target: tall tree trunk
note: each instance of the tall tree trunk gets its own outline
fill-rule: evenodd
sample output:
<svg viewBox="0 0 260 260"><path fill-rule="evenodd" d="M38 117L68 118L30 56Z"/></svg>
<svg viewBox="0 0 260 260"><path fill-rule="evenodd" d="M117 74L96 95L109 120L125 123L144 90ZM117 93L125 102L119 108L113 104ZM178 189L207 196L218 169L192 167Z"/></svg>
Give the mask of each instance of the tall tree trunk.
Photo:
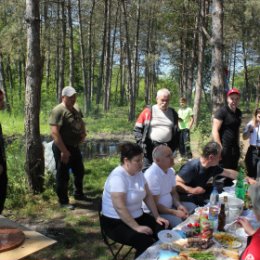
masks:
<svg viewBox="0 0 260 260"><path fill-rule="evenodd" d="M234 46L234 50L233 63L233 67L232 78L231 87L235 86L234 85L234 81L236 69L236 62L237 48L237 43L235 42Z"/></svg>
<svg viewBox="0 0 260 260"><path fill-rule="evenodd" d="M126 38L126 48L127 52L128 68L128 77L129 95L130 99L129 114L129 118L128 116L129 121L133 121L135 118L135 92L132 79L132 61L130 47L130 41L128 25L127 15L126 11L125 0L121 0L122 5L122 9L124 22Z"/></svg>
<svg viewBox="0 0 260 260"><path fill-rule="evenodd" d="M120 69L119 67L120 75L120 91L119 106L123 106L125 102L125 96L126 91L125 87L126 83L126 63L125 65L126 60L126 56L125 49L126 51L125 45L125 41L123 35L122 16L122 12L120 12L120 50Z"/></svg>
<svg viewBox="0 0 260 260"><path fill-rule="evenodd" d="M110 77L111 75L110 70L112 70L111 61L111 0L108 0L107 3L107 19L106 26L107 24L106 37L106 51L105 58L106 56L105 62L105 66L106 70L105 70L104 93L104 111L107 112L108 112L109 108L110 98L110 87L111 89L110 82L111 84Z"/></svg>
<svg viewBox="0 0 260 260"><path fill-rule="evenodd" d="M26 157L25 168L28 178L30 188L35 193L42 192L43 190L44 161L43 152L43 148L40 136L39 119L41 90L42 68L42 63L40 51L40 25L39 4L39 0L26 0L26 12L27 34L27 53L26 76L25 110L25 137Z"/></svg>
<svg viewBox="0 0 260 260"><path fill-rule="evenodd" d="M93 0L91 9L89 21L88 40L88 45L87 64L87 91L86 95L87 105L87 111L90 111L91 109L92 98L93 86L93 82L94 78L92 75L93 72L94 74L94 67L93 56L94 48L92 39L93 35L93 21L94 11L96 2L97 1Z"/></svg>
<svg viewBox="0 0 260 260"><path fill-rule="evenodd" d="M260 72L258 72L258 80L256 86L256 98L255 103L256 105L254 106L258 108L260 104Z"/></svg>
<svg viewBox="0 0 260 260"><path fill-rule="evenodd" d="M104 13L104 27L102 43L102 51L100 60L99 73L97 87L96 104L100 104L101 100L100 101L103 89L104 75L105 63L104 65L105 60L106 48L107 42L106 44L107 36L107 1L109 0L105 0Z"/></svg>
<svg viewBox="0 0 260 260"><path fill-rule="evenodd" d="M134 48L134 62L133 77L133 81L135 92L135 97L137 97L138 96L139 82L138 72L139 66L138 67L139 61L139 43L140 25L140 8L141 0L138 0L137 2L136 19L136 30Z"/></svg>
<svg viewBox="0 0 260 260"><path fill-rule="evenodd" d="M198 36L197 38L198 26L198 17L196 20L195 29L193 35L192 42L192 46L190 58L190 62L188 62L188 66L187 85L187 92L186 94L187 102L190 106L191 104L192 96L192 92L194 77L194 72L196 53L197 42Z"/></svg>
<svg viewBox="0 0 260 260"><path fill-rule="evenodd" d="M45 53L46 65L45 73L46 83L46 89L48 93L50 83L50 79L51 63L50 55L51 51L51 38L50 40L51 34L50 26L49 11L49 2L44 2L44 15L45 25L46 43L46 49Z"/></svg>
<svg viewBox="0 0 260 260"><path fill-rule="evenodd" d="M18 83L19 81L18 90L18 98L20 102L22 99L22 91L23 75L24 75L23 70L23 65L21 57L22 56L21 53L18 61Z"/></svg>
<svg viewBox="0 0 260 260"><path fill-rule="evenodd" d="M75 64L74 57L74 45L73 30L72 19L71 0L68 0L67 6L68 20L69 38L69 56L70 60L69 65L69 82L70 86L74 86L75 77L74 74L74 69L75 71L74 64Z"/></svg>
<svg viewBox="0 0 260 260"><path fill-rule="evenodd" d="M61 7L61 29L60 48L60 56L59 69L59 73L58 92L58 96L60 99L61 102L61 94L62 90L64 87L64 81L65 63L65 58L66 40L66 26L65 7L65 0L64 0L60 3Z"/></svg>
<svg viewBox="0 0 260 260"><path fill-rule="evenodd" d="M198 125L200 109L201 97L202 93L203 77L203 67L204 55L205 41L205 37L203 31L203 27L205 26L206 6L206 0L201 0L203 1L199 1L200 4L198 21L199 25L198 26L199 31L198 40L198 61L197 76L195 94L193 111L194 115L194 124L195 128Z"/></svg>
<svg viewBox="0 0 260 260"><path fill-rule="evenodd" d="M211 86L212 90L211 92L211 96L213 107L213 115L224 103L224 82L223 67L224 69L223 62L223 0L213 0L212 5L212 42L213 46L212 51L212 69Z"/></svg>
<svg viewBox="0 0 260 260"><path fill-rule="evenodd" d="M7 68L6 71L7 69L7 74L9 82L10 96L9 103L10 101L10 107L13 107L13 101L14 93L13 89L14 91L13 76L11 66L10 56L8 56Z"/></svg>
<svg viewBox="0 0 260 260"><path fill-rule="evenodd" d="M11 107L9 103L9 100L6 89L5 76L4 70L3 57L2 53L0 51L0 89L3 90L4 94L5 101L6 105L6 108L8 112L11 112Z"/></svg>
<svg viewBox="0 0 260 260"><path fill-rule="evenodd" d="M57 28L56 45L55 65L55 71L56 89L56 96L57 104L60 100L60 94L61 92L59 91L60 73L59 75L60 67L60 49L61 27L62 21L61 23L60 14L60 4L58 1L57 6L57 20L58 18L57 25L58 25Z"/></svg>
<svg viewBox="0 0 260 260"><path fill-rule="evenodd" d="M243 57L244 73L244 77L245 87L244 89L246 105L246 112L250 113L250 103L251 91L249 82L248 77L248 71L247 60L247 56L245 44L245 42L243 39L242 44Z"/></svg>
<svg viewBox="0 0 260 260"><path fill-rule="evenodd" d="M86 114L88 109L87 110L88 106L89 99L87 87L86 71L85 54L85 48L84 44L82 27L81 8L81 0L78 0L78 18L79 30L80 42L81 60L81 65L83 82L84 98L84 114Z"/></svg>

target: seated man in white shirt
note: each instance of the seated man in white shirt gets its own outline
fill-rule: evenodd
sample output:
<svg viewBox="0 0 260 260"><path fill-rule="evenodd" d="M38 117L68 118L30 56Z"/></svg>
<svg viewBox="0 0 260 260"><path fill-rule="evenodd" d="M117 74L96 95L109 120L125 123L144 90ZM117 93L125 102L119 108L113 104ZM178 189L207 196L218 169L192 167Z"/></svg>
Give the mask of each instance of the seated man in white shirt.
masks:
<svg viewBox="0 0 260 260"><path fill-rule="evenodd" d="M163 145L158 145L153 151L153 164L145 171L144 175L154 199L157 206L158 211L160 215L167 219L172 227L176 226L189 216L189 215L196 207L196 205L190 202L180 202L178 194L175 188L176 184L175 176L175 172L172 167L174 163L173 154L171 149L167 146Z"/></svg>

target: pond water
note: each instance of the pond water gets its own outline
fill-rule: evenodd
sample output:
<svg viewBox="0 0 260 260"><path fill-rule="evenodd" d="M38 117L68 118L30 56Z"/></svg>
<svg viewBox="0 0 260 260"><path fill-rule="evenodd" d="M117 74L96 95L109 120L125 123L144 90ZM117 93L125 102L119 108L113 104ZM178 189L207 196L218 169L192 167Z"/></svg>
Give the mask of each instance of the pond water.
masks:
<svg viewBox="0 0 260 260"><path fill-rule="evenodd" d="M81 144L81 148L80 148L84 159L90 159L102 157L105 157L117 154L118 152L118 147L120 143L119 141L97 140L90 140Z"/></svg>

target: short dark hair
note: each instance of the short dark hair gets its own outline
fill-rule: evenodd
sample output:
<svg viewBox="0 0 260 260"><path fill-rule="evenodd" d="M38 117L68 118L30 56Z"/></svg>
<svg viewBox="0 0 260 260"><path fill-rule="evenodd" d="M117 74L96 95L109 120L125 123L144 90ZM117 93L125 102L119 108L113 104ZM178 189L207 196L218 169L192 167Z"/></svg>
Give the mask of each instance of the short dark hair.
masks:
<svg viewBox="0 0 260 260"><path fill-rule="evenodd" d="M137 144L135 143L128 142L121 144L119 148L120 152L120 162L122 163L124 162L124 158L128 158L126 159L130 160L134 157L139 155L143 153L143 151L141 147Z"/></svg>
<svg viewBox="0 0 260 260"><path fill-rule="evenodd" d="M208 142L203 149L202 154L203 157L207 158L211 155L214 155L215 156L220 152L221 148L221 147L217 142L211 141L212 142Z"/></svg>

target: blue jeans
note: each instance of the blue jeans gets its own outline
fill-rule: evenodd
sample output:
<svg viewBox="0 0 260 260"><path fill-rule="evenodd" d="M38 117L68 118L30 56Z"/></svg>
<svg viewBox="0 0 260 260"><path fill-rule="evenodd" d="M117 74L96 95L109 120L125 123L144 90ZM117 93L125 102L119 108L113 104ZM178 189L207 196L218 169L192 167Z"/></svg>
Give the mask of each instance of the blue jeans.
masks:
<svg viewBox="0 0 260 260"><path fill-rule="evenodd" d="M160 216L168 220L172 228L176 226L182 222L183 222L183 219L180 218L174 215L170 214L160 214ZM194 203L190 202L181 202L182 205L186 208L189 213L192 213L195 209L197 207Z"/></svg>

